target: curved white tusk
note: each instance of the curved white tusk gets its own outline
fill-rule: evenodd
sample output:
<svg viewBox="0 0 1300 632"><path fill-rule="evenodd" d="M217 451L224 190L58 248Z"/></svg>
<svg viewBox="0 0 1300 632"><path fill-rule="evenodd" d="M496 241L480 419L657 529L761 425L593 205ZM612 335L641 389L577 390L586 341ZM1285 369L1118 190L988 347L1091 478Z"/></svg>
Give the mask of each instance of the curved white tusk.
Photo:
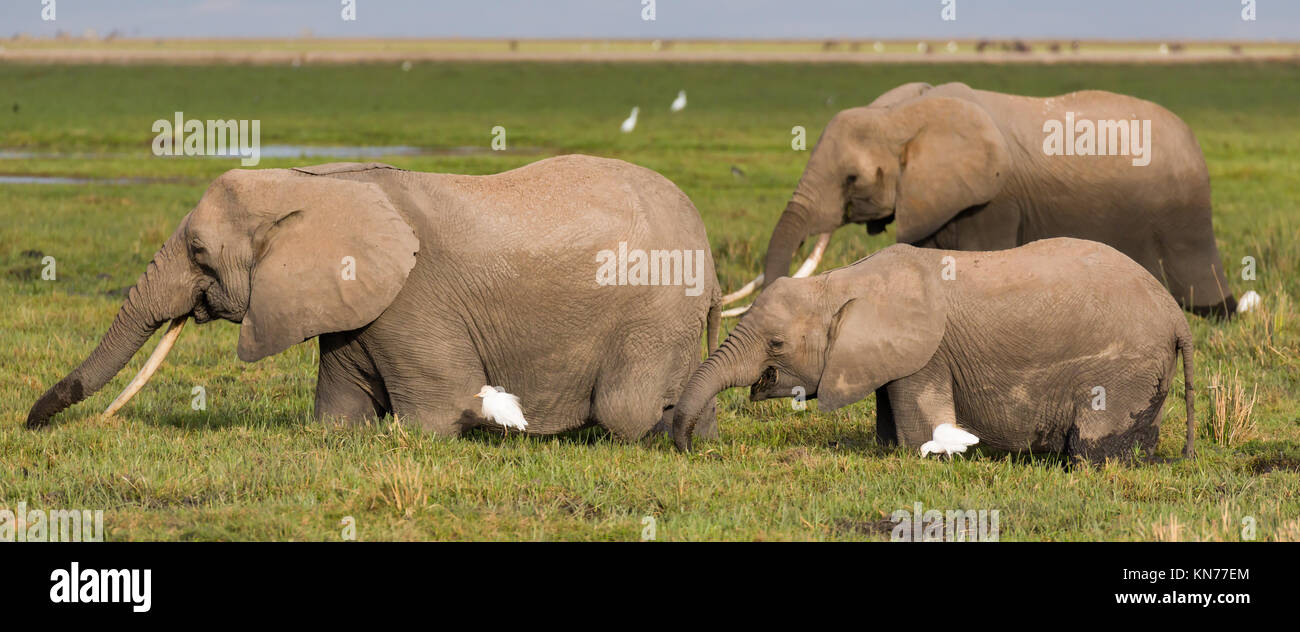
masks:
<svg viewBox="0 0 1300 632"><path fill-rule="evenodd" d="M830 239L830 232L820 234L818 240L809 256L794 274L792 278L804 278L809 276L815 271L824 255ZM764 277L761 273L755 280L738 291L728 295L723 298L724 305L744 297L753 291L757 286L761 285ZM734 318L746 313L752 304L723 311L721 315L724 318Z"/></svg>
<svg viewBox="0 0 1300 632"><path fill-rule="evenodd" d="M808 257L794 274L793 278L804 278L810 276L817 268L823 256L828 245L831 233L827 232L820 235L815 245L813 250Z"/></svg>
<svg viewBox="0 0 1300 632"><path fill-rule="evenodd" d="M723 311L721 315L724 318L732 318L737 317L747 312L752 305L752 302L750 305L746 305L742 307L735 308Z"/></svg>
<svg viewBox="0 0 1300 632"><path fill-rule="evenodd" d="M726 295L722 299L722 304L725 305L739 300L749 295L759 286L763 283L764 278L764 274L760 273L757 277L737 291Z"/></svg>
<svg viewBox="0 0 1300 632"><path fill-rule="evenodd" d="M140 371L108 407L103 414L104 418L111 416L128 402L134 395L138 393L149 380L160 366L172 348L189 316L182 316L171 321L168 329L164 334L158 345Z"/></svg>
<svg viewBox="0 0 1300 632"><path fill-rule="evenodd" d="M810 276L818 267L828 245L831 234L830 232L820 234L818 240L808 258L802 263L793 276L795 278L802 278ZM753 293L764 281L764 274L760 273L756 278L738 290L722 297L722 305L726 305L737 301ZM735 312L735 309L723 313L725 318L728 313Z"/></svg>

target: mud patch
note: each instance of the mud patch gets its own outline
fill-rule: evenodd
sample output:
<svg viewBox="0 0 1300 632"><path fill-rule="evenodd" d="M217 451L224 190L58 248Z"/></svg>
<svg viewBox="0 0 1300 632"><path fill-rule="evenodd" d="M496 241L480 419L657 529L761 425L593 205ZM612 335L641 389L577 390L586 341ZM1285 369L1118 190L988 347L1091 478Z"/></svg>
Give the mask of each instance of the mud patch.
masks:
<svg viewBox="0 0 1300 632"><path fill-rule="evenodd" d="M6 276L16 281L23 282L27 282L35 280L40 276L39 270L34 268L22 267L11 268L6 271Z"/></svg>
<svg viewBox="0 0 1300 632"><path fill-rule="evenodd" d="M873 437L853 436L845 436L832 439L825 444L825 447L831 450L855 452L868 452L879 451L880 446Z"/></svg>
<svg viewBox="0 0 1300 632"><path fill-rule="evenodd" d="M1272 456L1268 457L1259 457L1251 461L1247 469L1257 474L1267 474L1276 471L1300 472L1300 458L1289 456Z"/></svg>
<svg viewBox="0 0 1300 632"><path fill-rule="evenodd" d="M888 519L873 520L853 519L846 518L835 520L833 524L835 532L844 534L873 535L891 535L896 524Z"/></svg>
<svg viewBox="0 0 1300 632"><path fill-rule="evenodd" d="M567 513L573 516L586 520L598 519L602 516L604 512L599 506L591 504L584 499L576 497L569 497L561 500L560 507Z"/></svg>

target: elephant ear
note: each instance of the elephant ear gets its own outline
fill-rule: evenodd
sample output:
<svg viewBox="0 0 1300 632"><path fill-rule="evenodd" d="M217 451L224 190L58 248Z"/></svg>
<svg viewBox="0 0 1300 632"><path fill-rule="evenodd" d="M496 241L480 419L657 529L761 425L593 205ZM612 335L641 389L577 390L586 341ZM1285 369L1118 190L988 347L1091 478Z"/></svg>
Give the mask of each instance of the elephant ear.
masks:
<svg viewBox="0 0 1300 632"><path fill-rule="evenodd" d="M897 240L902 243L915 243L929 236L965 209L989 202L1002 188L1009 172L1010 158L1005 139L989 114L981 107L969 101L953 98L921 98L894 108L890 115L898 129L907 130L908 137L903 139L895 216Z"/></svg>
<svg viewBox="0 0 1300 632"><path fill-rule="evenodd" d="M298 174L291 171L265 170L246 172L234 199L266 217L254 235L249 305L240 328L238 355L243 361L253 362L320 334L359 328L375 320L396 297L414 263L420 245L413 231L378 185L362 181Z"/></svg>
<svg viewBox="0 0 1300 632"><path fill-rule="evenodd" d="M827 358L817 390L818 405L824 410L833 410L861 400L888 382L905 377L921 369L933 356L946 330L946 309L940 293L941 258L936 254L932 271L917 261L906 260L892 251L899 248L915 249L905 245L892 247L858 264L880 269L861 281L862 286L871 288L871 295L852 299L842 306L833 320L830 331Z"/></svg>

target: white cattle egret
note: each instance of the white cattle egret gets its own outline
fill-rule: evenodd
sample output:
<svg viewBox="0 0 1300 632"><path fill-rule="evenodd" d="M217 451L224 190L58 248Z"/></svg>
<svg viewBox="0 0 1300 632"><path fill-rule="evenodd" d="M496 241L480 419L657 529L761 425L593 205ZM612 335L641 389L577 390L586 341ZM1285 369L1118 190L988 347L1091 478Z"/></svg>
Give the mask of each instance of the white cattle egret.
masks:
<svg viewBox="0 0 1300 632"><path fill-rule="evenodd" d="M518 397L508 393L501 387L494 387L486 385L474 396L482 399L482 413L488 419L508 429L524 430L527 425Z"/></svg>
<svg viewBox="0 0 1300 632"><path fill-rule="evenodd" d="M978 443L978 437L951 424L944 423L934 429L932 439L921 446L921 454L923 458L931 453L942 453L950 456L955 453L963 452L970 446Z"/></svg>
<svg viewBox="0 0 1300 632"><path fill-rule="evenodd" d="M686 93L682 89L669 107L672 112L678 112L682 110L686 107L687 103Z"/></svg>
<svg viewBox="0 0 1300 632"><path fill-rule="evenodd" d="M1255 291L1251 290L1243 294L1237 306L1237 313L1245 313L1257 309L1262 303L1261 297Z"/></svg>
<svg viewBox="0 0 1300 632"><path fill-rule="evenodd" d="M621 131L624 133L632 132L635 128L639 111L639 107L634 107L631 112L630 116L621 123Z"/></svg>

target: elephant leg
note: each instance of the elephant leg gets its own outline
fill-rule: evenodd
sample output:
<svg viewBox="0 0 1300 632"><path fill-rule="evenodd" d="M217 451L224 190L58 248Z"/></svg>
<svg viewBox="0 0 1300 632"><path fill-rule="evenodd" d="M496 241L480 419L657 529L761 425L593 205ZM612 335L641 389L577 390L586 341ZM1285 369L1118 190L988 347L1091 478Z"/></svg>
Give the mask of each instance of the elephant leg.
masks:
<svg viewBox="0 0 1300 632"><path fill-rule="evenodd" d="M412 326L409 322L387 323L381 320L367 330L363 340L383 374L392 413L405 425L422 429L440 436L457 436L469 429L487 422L481 415L482 401L474 396L485 385L489 384L482 362L470 341L444 321L421 322L416 325L420 335L412 335ZM529 418L529 432L534 428L534 419Z"/></svg>
<svg viewBox="0 0 1300 632"><path fill-rule="evenodd" d="M1131 387L1109 392L1104 409L1099 410L1090 405L1081 407L1077 413L1075 423L1067 434L1065 452L1069 456L1082 458L1099 463L1108 458L1124 458L1133 456L1135 447L1152 456L1158 443L1160 414L1171 382L1171 374L1167 372L1161 378L1136 377L1130 381ZM1160 375L1158 366L1146 372ZM1147 384L1145 388L1137 386Z"/></svg>
<svg viewBox="0 0 1300 632"><path fill-rule="evenodd" d="M1173 296L1184 309L1202 317L1230 318L1236 313L1236 301L1228 282L1208 218L1204 222L1206 228L1195 235L1189 235L1190 229L1174 235L1159 235L1156 241L1158 262L1153 266L1144 261L1139 261L1167 286ZM1179 208L1179 214L1186 215L1191 211Z"/></svg>
<svg viewBox="0 0 1300 632"><path fill-rule="evenodd" d="M934 428L945 423L956 425L956 414L953 394L951 371L935 356L928 364L915 374L886 384L887 398L898 442L909 447L919 448L923 443L932 439Z"/></svg>
<svg viewBox="0 0 1300 632"><path fill-rule="evenodd" d="M589 419L624 440L636 441L652 433L671 430L676 404L695 369L701 364L699 346L699 330L679 332L660 345L657 351L647 353L644 336L663 337L663 333L656 331L625 332L624 342L611 350L603 362L592 389ZM717 437L716 398L702 412L695 430L695 437L712 438Z"/></svg>
<svg viewBox="0 0 1300 632"><path fill-rule="evenodd" d="M436 364L436 357L420 358L426 364L419 366L406 366L401 372L401 376L393 378L394 387L390 389L394 412L404 424L417 427L440 436L458 436L473 428L488 423L482 415L482 400L474 396L489 382L477 359L457 365L454 372L446 364ZM536 431L539 420L529 418L527 431ZM528 402L523 402L526 409Z"/></svg>
<svg viewBox="0 0 1300 632"><path fill-rule="evenodd" d="M666 408L658 394L650 395L643 384L639 384L633 379L616 378L615 380L599 380L593 396L592 418L600 425L621 439L629 441L639 440L654 429L671 429L672 409ZM716 437L716 422L714 434Z"/></svg>
<svg viewBox="0 0 1300 632"><path fill-rule="evenodd" d="M1204 256L1195 258L1201 265L1187 264L1191 269L1180 272L1176 277L1171 275L1170 286L1171 292L1183 308L1199 316L1220 319L1230 319L1235 315L1238 303L1228 285L1223 269L1217 260L1210 261Z"/></svg>
<svg viewBox="0 0 1300 632"><path fill-rule="evenodd" d="M314 412L316 420L333 419L351 424L363 424L381 419L389 410L388 395L383 383L373 363L351 333L338 333L319 336L319 360Z"/></svg>
<svg viewBox="0 0 1300 632"><path fill-rule="evenodd" d="M405 423L416 426L437 436L458 437L467 431L483 424L483 420L472 403L466 402L464 404L448 407L413 409L406 415L398 415Z"/></svg>
<svg viewBox="0 0 1300 632"><path fill-rule="evenodd" d="M650 431L650 434L669 433L672 427L676 402L685 388L695 370L702 362L692 360L683 372L679 387L666 398L670 403L664 408L660 419ZM715 395L701 413L694 432L694 436L706 439L713 439L718 437L717 414L717 399Z"/></svg>
<svg viewBox="0 0 1300 632"><path fill-rule="evenodd" d="M693 435L700 438L713 439L718 437L717 414L717 401L715 396L702 412ZM652 428L646 435L667 434L671 432L675 411L675 406L669 406L664 409L659 421Z"/></svg>
<svg viewBox="0 0 1300 632"><path fill-rule="evenodd" d="M896 426L888 394L888 388L882 386L876 390L876 433L878 444L885 446L897 446L899 439Z"/></svg>
<svg viewBox="0 0 1300 632"><path fill-rule="evenodd" d="M643 350L627 349L612 357L596 380L592 395L591 419L620 438L631 441L638 440L655 430L669 430L672 424L673 407L689 379L692 369L700 362L694 355L698 341L692 341L689 357L679 353L662 353L657 357L647 357ZM695 436L716 437L716 418L711 414L702 415ZM708 433L704 432L707 423Z"/></svg>
<svg viewBox="0 0 1300 632"><path fill-rule="evenodd" d="M439 388L435 390L442 395L414 396L409 394L414 391L421 391L425 389L409 389L404 395L393 395L393 413L404 425L416 427L439 436L457 437L468 430L486 423L481 413L481 400L473 396L487 381L481 376L460 380L458 388ZM529 419L529 431L534 428L534 420ZM472 391L468 391L471 383L479 384Z"/></svg>
<svg viewBox="0 0 1300 632"><path fill-rule="evenodd" d="M717 401L715 397L701 414L695 430L693 436L706 439L716 439L719 435L717 420ZM671 432L674 415L675 407L670 406L665 408L659 420L648 434L667 434Z"/></svg>

